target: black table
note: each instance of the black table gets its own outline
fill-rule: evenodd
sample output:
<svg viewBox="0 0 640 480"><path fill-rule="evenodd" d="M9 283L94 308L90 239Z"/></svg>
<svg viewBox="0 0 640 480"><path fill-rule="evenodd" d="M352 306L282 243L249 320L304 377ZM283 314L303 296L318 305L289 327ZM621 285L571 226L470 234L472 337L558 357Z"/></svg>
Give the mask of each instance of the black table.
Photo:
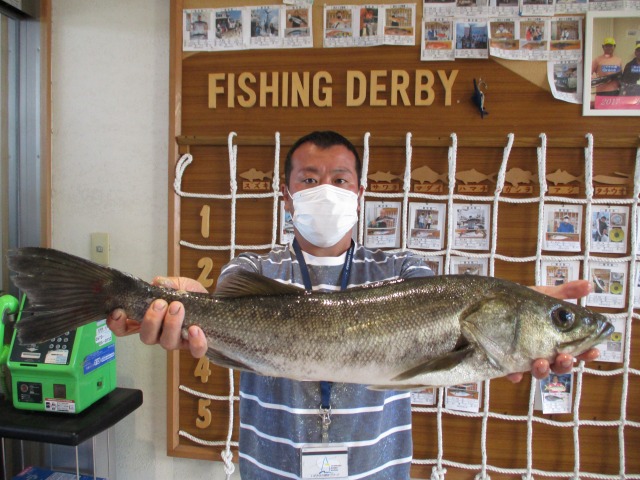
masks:
<svg viewBox="0 0 640 480"><path fill-rule="evenodd" d="M123 388L117 388L79 414L70 414L28 411L16 409L10 402L0 402L0 438L8 438L71 446L75 446L111 427L134 411L142 404L143 399L142 390Z"/></svg>

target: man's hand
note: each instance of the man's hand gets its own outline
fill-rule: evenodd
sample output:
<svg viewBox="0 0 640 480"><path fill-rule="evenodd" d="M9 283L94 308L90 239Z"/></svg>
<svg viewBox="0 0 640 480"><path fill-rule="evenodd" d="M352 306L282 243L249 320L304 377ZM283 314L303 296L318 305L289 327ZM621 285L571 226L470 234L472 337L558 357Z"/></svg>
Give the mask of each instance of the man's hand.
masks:
<svg viewBox="0 0 640 480"><path fill-rule="evenodd" d="M119 309L114 310L107 318L107 324L116 336L124 336L139 333L141 341L148 345L160 344L165 350L188 349L195 358L203 357L207 350L207 343L205 335L201 328L193 325L188 328L187 338L182 338L182 327L185 313L182 303L175 301L168 304L165 300L156 299L147 310L141 323L128 318L123 310ZM156 277L152 283L158 286L180 290L206 293L206 289L198 281L184 277Z"/></svg>
<svg viewBox="0 0 640 480"><path fill-rule="evenodd" d="M591 283L586 280L577 280L557 286L535 286L531 288L541 293L560 299L577 299L585 296L591 293L592 288ZM537 359L533 362L531 372L535 378L540 379L547 377L552 369L554 373L563 374L571 372L573 367L574 359L571 355L565 354L559 354L552 365L545 359ZM591 361L596 359L600 353L597 349L593 348L576 357L577 360ZM523 377L523 373L515 373L507 375L507 379L514 383L521 381Z"/></svg>

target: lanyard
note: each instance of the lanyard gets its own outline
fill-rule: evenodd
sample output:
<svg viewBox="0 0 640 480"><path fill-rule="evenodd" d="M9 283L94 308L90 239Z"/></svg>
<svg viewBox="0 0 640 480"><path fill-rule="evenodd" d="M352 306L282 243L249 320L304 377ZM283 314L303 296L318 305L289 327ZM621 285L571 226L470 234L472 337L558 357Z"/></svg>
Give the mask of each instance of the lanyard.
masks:
<svg viewBox="0 0 640 480"><path fill-rule="evenodd" d="M312 290L312 286L308 268L305 260L296 238L294 238L292 245L300 267L301 276L306 290L310 292ZM349 277L351 269L355 246L354 242L352 240L350 247L347 252L346 255L341 276L341 290L343 291L347 289Z"/></svg>
<svg viewBox="0 0 640 480"><path fill-rule="evenodd" d="M320 385L321 403L320 408L322 420L322 433L323 443L327 443L328 437L328 427L331 422L330 417L331 408L330 403L331 393L333 382L321 381ZM307 291L311 291L312 287L309 270L297 240L294 238L292 244L296 257L298 261L303 282ZM355 247L353 240L346 254L341 277L341 290L343 291L347 289L348 282L352 264Z"/></svg>

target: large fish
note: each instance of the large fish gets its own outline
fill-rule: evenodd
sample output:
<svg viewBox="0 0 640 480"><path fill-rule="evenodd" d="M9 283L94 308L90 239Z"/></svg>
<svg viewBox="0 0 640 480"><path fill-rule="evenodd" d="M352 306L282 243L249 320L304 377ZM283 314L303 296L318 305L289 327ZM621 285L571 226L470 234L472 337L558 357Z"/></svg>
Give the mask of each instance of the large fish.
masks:
<svg viewBox="0 0 640 480"><path fill-rule="evenodd" d="M552 359L561 351L577 356L613 333L613 326L600 314L541 294L531 289L511 282L488 277L456 275L388 282L331 293L312 293L251 273L241 272L227 278L213 295L174 291L152 286L127 274L54 250L38 248L26 248L10 252L8 265L16 273L14 280L29 300L17 327L21 343L38 343L92 321L100 319L115 308L123 308L130 318L140 321L153 299L180 300L186 308L185 325L198 324L208 338L208 356L215 364L269 376L366 384L377 389L411 389L423 386L441 386L472 382L529 370L533 358Z"/></svg>

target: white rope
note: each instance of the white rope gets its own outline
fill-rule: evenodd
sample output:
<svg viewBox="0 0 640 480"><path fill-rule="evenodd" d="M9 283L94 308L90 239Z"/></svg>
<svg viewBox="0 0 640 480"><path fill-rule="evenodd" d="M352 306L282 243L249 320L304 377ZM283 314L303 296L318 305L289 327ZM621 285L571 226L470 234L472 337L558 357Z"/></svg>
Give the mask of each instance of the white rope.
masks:
<svg viewBox="0 0 640 480"><path fill-rule="evenodd" d="M412 412L436 415L437 458L414 458L415 465L432 465L431 480L445 480L447 466L474 471L476 480L490 480L490 473L517 475L526 480L531 480L536 476L574 479L623 480L640 479L640 473L626 471L625 461L627 453L625 438L629 429L640 429L640 422L626 418L630 378L640 378L640 370L629 367L633 320L640 320L640 314L633 311L633 300L636 289L638 225L640 190L640 147L636 153L633 198L593 198L594 139L591 134L586 134L585 163L585 198L549 196L546 176L547 138L544 133L540 135L540 144L537 148L539 195L525 198L502 197L510 153L514 142L514 135L509 133L493 196L479 196L455 194L458 142L457 135L452 132L448 155L448 186L445 195L411 193L412 135L407 133L405 139L405 164L402 193L367 192L367 176L370 164L370 132L364 135L361 183L366 193L360 200L360 211L365 212L365 198L401 199L403 204L403 233L400 251L409 251L425 257L445 256L445 272L449 271L452 256L490 260L490 275L494 274L495 260L517 263L535 263L535 284L542 284L542 261L581 261L586 279L589 263L600 261L619 264L630 263L627 312L607 313L607 318L625 320L625 336L622 367L610 370L588 369L582 361L573 370L575 377L573 413L570 420L560 421L537 415L534 408L535 393L539 382L531 377L528 411L526 415L509 415L490 411L490 381L485 382L483 407L481 412L464 412L444 408L444 390L440 388L436 407L412 407ZM276 131L273 176L270 193L237 193L237 147L233 142L236 135L233 131L228 138L230 177L230 193L224 195L182 191L182 181L186 170L194 160L192 154L184 154L177 162L174 183L175 193L184 198L217 199L229 200L231 204L231 219L230 242L226 245L211 245L180 241L181 246L204 251L229 251L232 258L237 251L267 250L277 243L277 227L280 196L280 134ZM568 255L546 254L541 250L545 231L544 208L548 203L585 205L585 248L583 253ZM538 205L538 229L535 255L523 257L509 256L497 253L499 208L502 203ZM590 219L593 205L630 205L630 255L611 257L591 254ZM445 250L431 251L407 249L408 221L409 200L447 202L447 245ZM454 202L492 203L491 239L489 252L467 252L452 248L455 226L453 222ZM566 472L543 471L533 466L533 427L538 424L572 429L574 448L573 469ZM584 426L618 430L620 471L616 476L580 470L580 430ZM503 468L489 464L487 453L487 433L490 421L526 422L526 468ZM274 203L271 244L241 245L235 243L236 201L245 198L271 198ZM481 464L468 464L446 460L444 449L444 416L481 418ZM580 418L583 383L589 376L614 377L619 375L622 379L619 418L610 420L589 420ZM234 394L233 372L229 370L229 395L211 395L180 384L179 390L196 397L229 404L228 434L225 441L208 441L182 430L178 432L180 436L202 446L225 448L221 453L228 479L235 469L231 448L239 445L232 441L234 404L240 399ZM360 214L358 231L359 242L363 242L365 214Z"/></svg>
<svg viewBox="0 0 640 480"><path fill-rule="evenodd" d="M546 179L546 152L547 140L546 136L543 132L540 136L541 145L537 148L537 167L539 182L540 195L537 200L538 204L538 215L537 234L536 249L535 272L535 281L538 286L542 283L542 270L541 266L544 229L544 216L545 196L548 191L548 187Z"/></svg>
<svg viewBox="0 0 640 480"><path fill-rule="evenodd" d="M447 232L447 242L444 266L444 272L447 273L450 271L451 257L451 252L454 239L454 233L455 229L454 222L453 208L454 200L454 194L456 182L455 173L456 175L457 149L457 135L454 133L451 134L451 144L448 150L448 196L446 197L447 201L447 223L448 227Z"/></svg>
<svg viewBox="0 0 640 480"><path fill-rule="evenodd" d="M403 177L403 196L402 219L402 232L401 247L404 251L407 247L407 238L410 228L408 224L409 202L409 194L411 187L411 171L412 149L411 140L412 136L411 133L407 133L405 140L405 169Z"/></svg>
<svg viewBox="0 0 640 480"><path fill-rule="evenodd" d="M366 191L368 184L367 177L368 175L370 151L369 146L370 132L366 132L364 136L364 142L362 161L361 182L361 187ZM358 241L361 245L364 241L365 207L365 200L364 195L360 198L359 210L361 213L359 216L358 237Z"/></svg>
<svg viewBox="0 0 640 480"><path fill-rule="evenodd" d="M514 134L511 132L508 136L508 142L504 149L502 162L498 173L493 201L491 229L489 272L489 276L494 276L495 272L495 264L497 245L498 219L499 203L500 195L504 187L506 176L506 170L509 157L514 141Z"/></svg>
<svg viewBox="0 0 640 480"><path fill-rule="evenodd" d="M230 480L231 475L234 473L235 469L233 462L233 454L231 450L232 442L233 425L234 417L234 374L233 370L229 369L229 392L228 399L229 403L228 426L228 431L225 446L225 450L221 451L221 456L225 465L224 469L227 476L227 480Z"/></svg>
<svg viewBox="0 0 640 480"><path fill-rule="evenodd" d="M274 161L272 183L273 204L272 217L274 220L272 223L272 236L271 249L277 244L278 223L277 218L279 218L278 214L279 200L281 196L280 189L280 172L279 168L280 162L280 133L276 131L275 138L275 144L276 146L274 156Z"/></svg>

